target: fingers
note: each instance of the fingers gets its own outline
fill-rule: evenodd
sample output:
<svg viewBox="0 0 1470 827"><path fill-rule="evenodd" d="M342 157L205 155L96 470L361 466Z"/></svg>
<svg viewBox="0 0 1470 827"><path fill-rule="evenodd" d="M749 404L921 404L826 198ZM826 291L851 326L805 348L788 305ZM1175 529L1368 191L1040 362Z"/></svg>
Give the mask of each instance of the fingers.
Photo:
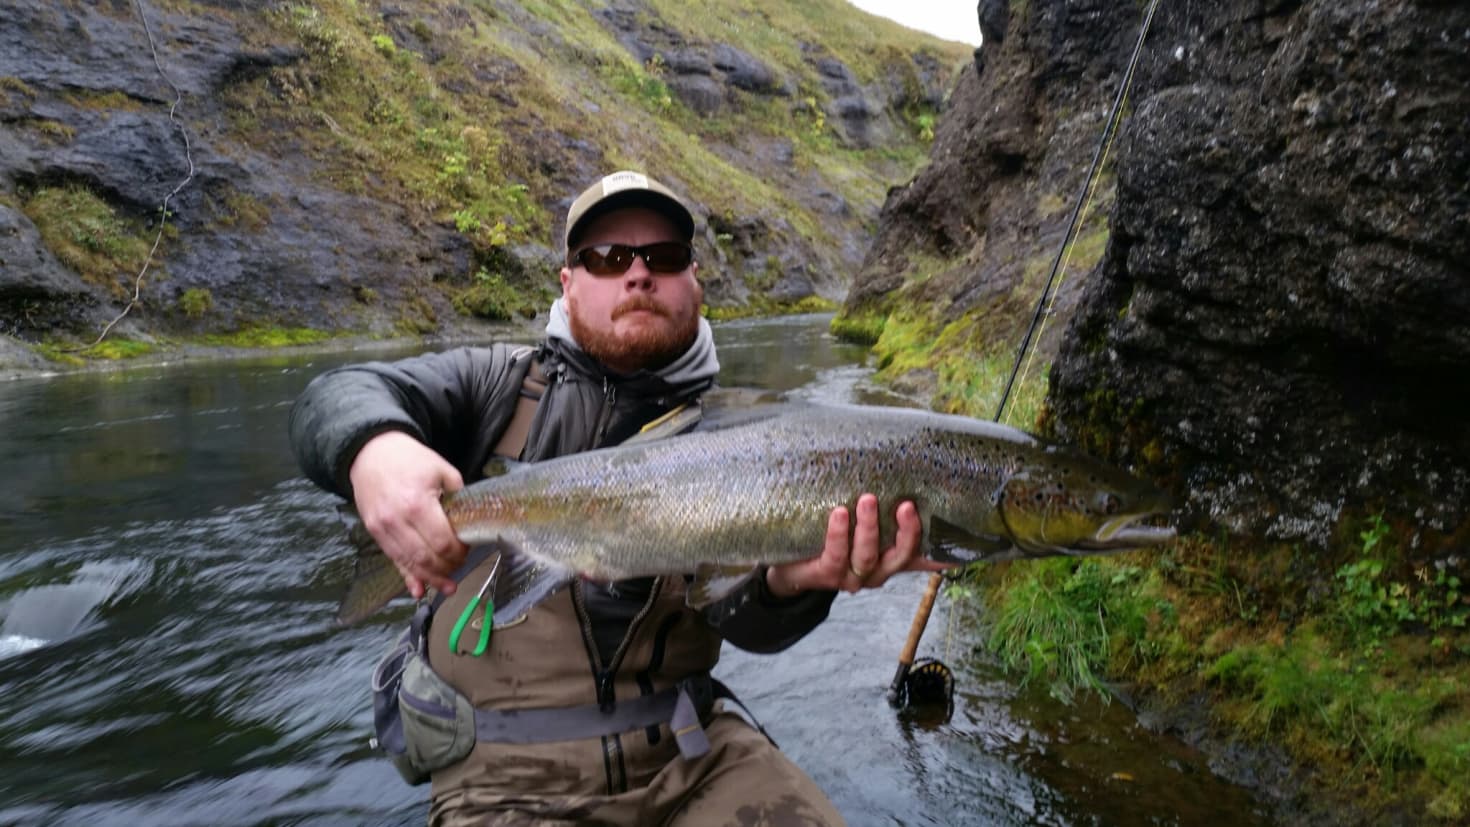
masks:
<svg viewBox="0 0 1470 827"><path fill-rule="evenodd" d="M924 568L929 562L920 555L922 536L922 522L912 501L903 501L898 505L895 515L897 528L893 546L881 551L881 528L876 497L865 495L859 499L857 524L854 531L849 574L853 580L844 584L844 590L853 591L862 588L876 588L884 585L891 576L902 571Z"/></svg>
<svg viewBox="0 0 1470 827"><path fill-rule="evenodd" d="M864 494L859 497L856 507L856 525L854 531L848 568L851 575L860 583L875 572L879 565L880 549L880 533L877 496L870 494Z"/></svg>
<svg viewBox="0 0 1470 827"><path fill-rule="evenodd" d="M821 555L808 560L768 567L766 584L774 596L790 597L807 590L839 590L853 593L862 589L882 586L892 575L904 571L917 570L932 571L945 567L921 556L922 522L916 508L910 500L899 503L895 516L897 526L893 546L883 550L879 503L875 495L868 493L859 497L852 514L843 506L830 511Z"/></svg>
<svg viewBox="0 0 1470 827"><path fill-rule="evenodd" d="M426 585L451 595L455 587L451 576L463 561L468 548L458 540L440 502L441 493L459 489L463 484L461 474L441 457L408 434L389 431L368 441L355 457L350 472L355 501L365 526L403 576L406 587L416 598L422 597Z"/></svg>

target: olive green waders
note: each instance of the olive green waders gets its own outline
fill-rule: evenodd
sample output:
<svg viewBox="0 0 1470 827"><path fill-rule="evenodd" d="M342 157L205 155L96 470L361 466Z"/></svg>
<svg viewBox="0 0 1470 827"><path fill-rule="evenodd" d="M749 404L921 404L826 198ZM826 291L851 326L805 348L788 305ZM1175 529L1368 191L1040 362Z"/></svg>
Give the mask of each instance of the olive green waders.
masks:
<svg viewBox="0 0 1470 827"><path fill-rule="evenodd" d="M709 746L700 756L686 757L667 721L611 734L535 743L510 743L478 739L467 758L432 773L431 826L585 824L700 827L723 825L817 827L844 823L817 785L782 754L769 739L736 714L705 698L698 711ZM721 639L686 602L682 578L660 578L610 663L604 665L593 641L579 583L550 597L520 621L494 628L489 647L480 657L468 654L480 632L473 621L460 640L459 653L449 653L450 629L491 567L488 560L464 579L462 587L438 608L428 634L428 655L434 671L479 709L495 711L514 729L517 710L567 710L568 717L675 691L686 679L705 678L717 661Z"/></svg>

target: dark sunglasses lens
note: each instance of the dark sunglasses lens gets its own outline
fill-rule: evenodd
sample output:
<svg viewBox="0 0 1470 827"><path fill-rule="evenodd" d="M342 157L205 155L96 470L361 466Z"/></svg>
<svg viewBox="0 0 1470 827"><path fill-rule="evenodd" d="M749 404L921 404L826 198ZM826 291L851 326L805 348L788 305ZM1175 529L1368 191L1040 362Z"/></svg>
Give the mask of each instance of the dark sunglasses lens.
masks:
<svg viewBox="0 0 1470 827"><path fill-rule="evenodd" d="M589 274L602 276L619 275L627 271L631 265L635 255L634 249L624 245L600 245L582 250L578 255L580 261Z"/></svg>
<svg viewBox="0 0 1470 827"><path fill-rule="evenodd" d="M600 276L612 276L624 274L631 266L635 256L643 257L649 270L658 273L679 273L688 268L692 262L692 247L680 242L660 242L636 248L621 244L599 245L581 250L575 257L590 274Z"/></svg>
<svg viewBox="0 0 1470 827"><path fill-rule="evenodd" d="M688 245L677 242L663 242L643 246L640 251L649 269L654 272L667 273L674 273L681 272L689 267L692 260L692 250Z"/></svg>

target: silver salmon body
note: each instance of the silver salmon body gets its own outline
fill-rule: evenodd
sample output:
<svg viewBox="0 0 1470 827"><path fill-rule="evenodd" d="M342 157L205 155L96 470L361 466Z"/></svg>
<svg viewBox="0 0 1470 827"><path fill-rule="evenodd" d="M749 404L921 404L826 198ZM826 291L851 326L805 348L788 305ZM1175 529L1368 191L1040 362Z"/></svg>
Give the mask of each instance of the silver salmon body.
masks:
<svg viewBox="0 0 1470 827"><path fill-rule="evenodd" d="M794 408L746 424L582 453L518 467L445 496L444 509L459 538L469 546L497 543L522 565L501 566L515 580L507 617L524 611L578 575L603 581L664 574L697 574L690 593L706 603L735 585L730 577L705 585L716 573L812 558L822 550L829 512L838 505L852 507L862 492L877 494L884 547L894 542L894 509L903 499L914 502L924 528L923 552L933 560L956 563L1109 552L1157 544L1173 537L1173 529L1134 526L1136 520L1168 510L1167 498L1149 484L1085 457L1041 442L1019 430L968 418L900 408L813 405ZM363 618L403 590L393 566L379 565L376 584L356 582L338 615L346 623Z"/></svg>

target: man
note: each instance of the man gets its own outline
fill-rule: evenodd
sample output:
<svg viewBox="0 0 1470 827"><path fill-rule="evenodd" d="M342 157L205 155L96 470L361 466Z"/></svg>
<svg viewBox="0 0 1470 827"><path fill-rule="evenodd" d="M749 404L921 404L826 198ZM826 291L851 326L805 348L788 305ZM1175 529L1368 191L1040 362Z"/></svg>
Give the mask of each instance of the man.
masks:
<svg viewBox="0 0 1470 827"><path fill-rule="evenodd" d="M440 504L440 496L480 477L503 437L523 389L542 385L523 381L532 361L545 383L517 458L535 461L618 443L712 387L718 368L709 327L699 313L703 295L692 251L694 217L673 192L642 174L624 171L601 178L574 201L567 216L560 298L552 307L546 341L532 354L505 344L338 369L315 379L291 411L291 438L302 468L317 483L350 499L416 598L430 587L445 595L423 633L431 671L486 717L497 716L508 734L475 737L467 755L432 771L431 824L747 824L840 825L841 817L816 786L744 719L701 696L693 726L606 724L665 697L701 695L723 639L754 652L784 650L825 619L835 592L881 586L894 572L934 568L917 554L921 528L912 503L899 506L896 546L880 550L876 498L865 493L857 502L855 522L845 507L832 510L824 546L805 561L761 569L734 593L698 613L685 605L683 578L652 578L608 584L577 582L507 625L498 626L481 657L451 643L451 628L466 611L475 590L493 576L493 557L474 565L457 586L454 576L470 551L455 537ZM701 722L708 742L687 740Z"/></svg>

